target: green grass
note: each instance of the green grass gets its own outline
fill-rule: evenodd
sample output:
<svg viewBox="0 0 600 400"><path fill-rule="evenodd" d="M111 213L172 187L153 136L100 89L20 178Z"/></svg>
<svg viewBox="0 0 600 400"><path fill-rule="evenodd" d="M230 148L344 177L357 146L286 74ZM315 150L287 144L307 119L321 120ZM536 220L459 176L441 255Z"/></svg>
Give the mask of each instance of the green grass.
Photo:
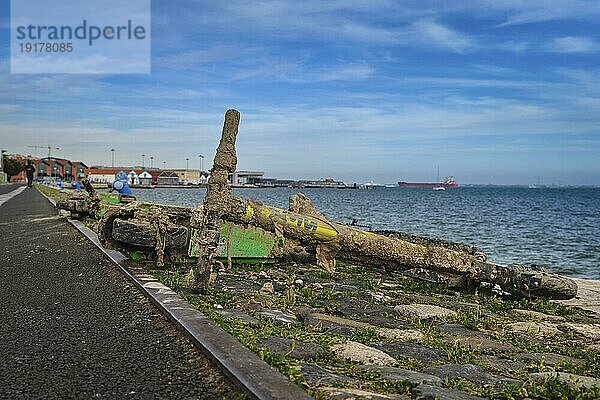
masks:
<svg viewBox="0 0 600 400"><path fill-rule="evenodd" d="M408 295L423 295L428 303L434 304L449 300L478 304L477 308L460 310L458 314L441 320L427 322L418 319L387 315L424 333L423 345L445 351L451 363L466 364L478 364L477 358L484 352L457 342L447 342L436 327L436 323L445 322L460 324L474 330L483 331L495 339L518 346L526 352L550 352L581 359L577 362L563 362L555 367L559 370L575 374L598 377L600 370L600 352L587 351L577 338L564 335L550 340L505 333L503 327L512 322L536 319L531 317L514 314L513 309L525 309L565 317L567 321L592 322L587 314L546 300L504 300L485 293L454 293L439 285L415 280L395 273L389 274L381 281L381 271L340 264L336 273L330 274L313 267L300 267L291 264L255 265L233 266L231 278L243 281L247 275L259 286L264 282L276 279L285 283L285 287L267 298L269 307L284 310L293 310L299 306L322 309L326 312L335 312L339 301L349 297L357 297L373 305L371 292L377 291L400 301ZM334 373L354 378L358 383L331 384L330 386L354 388L381 393L400 394L413 398L409 391L415 386L405 381L385 381L379 374L358 368L356 363L336 358L330 349L333 344L351 340L368 345L385 339L378 336L375 329L355 329L346 336L321 328L306 326L290 326L256 316L257 323L249 324L226 318L215 311L216 305L243 310L253 316L249 303L265 300L256 293L235 293L214 289L203 295L186 295L186 299L222 328L293 382L306 389L311 396L318 399L328 398L323 391L309 387L300 371L301 365L306 362L321 364ZM545 372L553 369L541 363L531 363L524 369L512 368L508 370L489 368L490 372L522 380L525 384L507 385L500 388L479 388L466 381L447 381L446 386L491 399L521 400L528 396L532 399L594 399L600 397L597 389L574 389L554 379L535 381L527 375L532 372ZM326 352L312 360L297 360L285 355L275 354L260 346L260 340L268 336L273 336L320 344ZM177 290L186 288L186 270L174 265L169 269L152 271L162 282ZM419 372L430 365L405 357L399 357L395 366ZM318 287L327 281L358 286L358 292ZM299 287L293 282L299 277L305 282ZM390 288L382 283L393 283Z"/></svg>
<svg viewBox="0 0 600 400"><path fill-rule="evenodd" d="M34 187L41 193L55 200L68 200L70 197L70 193L66 192L63 192L56 188L51 187L46 185L35 184Z"/></svg>

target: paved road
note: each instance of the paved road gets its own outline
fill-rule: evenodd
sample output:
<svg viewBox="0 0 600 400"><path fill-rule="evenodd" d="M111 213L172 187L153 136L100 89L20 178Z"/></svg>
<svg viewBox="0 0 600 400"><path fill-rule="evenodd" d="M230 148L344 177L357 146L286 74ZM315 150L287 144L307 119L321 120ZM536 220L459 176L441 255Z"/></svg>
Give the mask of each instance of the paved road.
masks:
<svg viewBox="0 0 600 400"><path fill-rule="evenodd" d="M0 206L0 399L75 398L136 398L235 399L240 394L207 361L118 271L91 243L65 221L58 219L52 206L34 189L28 189Z"/></svg>
<svg viewBox="0 0 600 400"><path fill-rule="evenodd" d="M0 184L0 195L5 194L11 191L20 186L23 186L20 184Z"/></svg>

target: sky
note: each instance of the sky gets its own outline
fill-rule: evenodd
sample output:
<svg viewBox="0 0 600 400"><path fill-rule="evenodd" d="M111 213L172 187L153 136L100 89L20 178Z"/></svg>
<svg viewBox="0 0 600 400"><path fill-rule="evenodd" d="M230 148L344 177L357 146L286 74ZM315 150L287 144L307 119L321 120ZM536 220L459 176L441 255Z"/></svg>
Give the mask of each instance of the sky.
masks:
<svg viewBox="0 0 600 400"><path fill-rule="evenodd" d="M111 148L115 148L116 165L140 165L145 153L145 164L171 168L198 167L203 154L205 170L210 167L227 108L236 108L241 114L238 142L238 169L264 171L267 178L335 178L350 182L435 181L438 165L442 176L453 175L459 183L600 185L600 2L579 0L365 1L278 0L252 1L152 0L151 74L10 74L10 9L8 0L0 0L0 146L9 152L42 156L48 152L27 147L35 145L60 147L54 155L97 165L111 165Z"/></svg>

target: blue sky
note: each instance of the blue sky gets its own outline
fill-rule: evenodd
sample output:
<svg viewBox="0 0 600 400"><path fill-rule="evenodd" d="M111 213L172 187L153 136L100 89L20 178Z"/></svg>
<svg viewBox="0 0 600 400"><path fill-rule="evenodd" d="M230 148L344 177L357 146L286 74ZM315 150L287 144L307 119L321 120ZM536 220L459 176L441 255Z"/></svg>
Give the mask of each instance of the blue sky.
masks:
<svg viewBox="0 0 600 400"><path fill-rule="evenodd" d="M0 146L14 152L42 155L26 146L50 144L61 148L57 155L96 164L110 164L110 149L115 147L117 164L141 164L141 154L154 157L154 165L173 167L198 166L198 154L206 155L205 166L209 166L218 141L225 109L237 108L242 115L238 145L239 169L265 170L267 177L318 178L331 176L349 182L415 180L434 180L438 164L442 175L454 175L460 183L528 184L533 182L600 185L600 1L479 0L465 2L405 1L152 1L152 73L147 75L9 74L9 6L6 0L0 3Z"/></svg>

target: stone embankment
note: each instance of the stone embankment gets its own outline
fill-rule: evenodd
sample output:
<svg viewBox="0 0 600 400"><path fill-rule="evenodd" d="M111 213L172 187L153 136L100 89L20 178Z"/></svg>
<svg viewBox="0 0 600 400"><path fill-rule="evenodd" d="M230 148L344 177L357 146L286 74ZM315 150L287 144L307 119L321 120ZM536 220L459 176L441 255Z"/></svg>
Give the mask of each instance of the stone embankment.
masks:
<svg viewBox="0 0 600 400"><path fill-rule="evenodd" d="M191 295L185 288L185 270L155 270L155 275L176 290L240 341L317 398L352 399L383 399L434 398L447 399L512 398L516 399L577 398L600 398L600 322L598 310L598 282L582 281L582 297L566 302L552 302L545 300L506 301L486 293L457 293L436 285L416 281L395 273L388 273L353 265L341 265L332 276L312 266L266 264L262 266L236 266L219 272L215 289L206 296Z"/></svg>

